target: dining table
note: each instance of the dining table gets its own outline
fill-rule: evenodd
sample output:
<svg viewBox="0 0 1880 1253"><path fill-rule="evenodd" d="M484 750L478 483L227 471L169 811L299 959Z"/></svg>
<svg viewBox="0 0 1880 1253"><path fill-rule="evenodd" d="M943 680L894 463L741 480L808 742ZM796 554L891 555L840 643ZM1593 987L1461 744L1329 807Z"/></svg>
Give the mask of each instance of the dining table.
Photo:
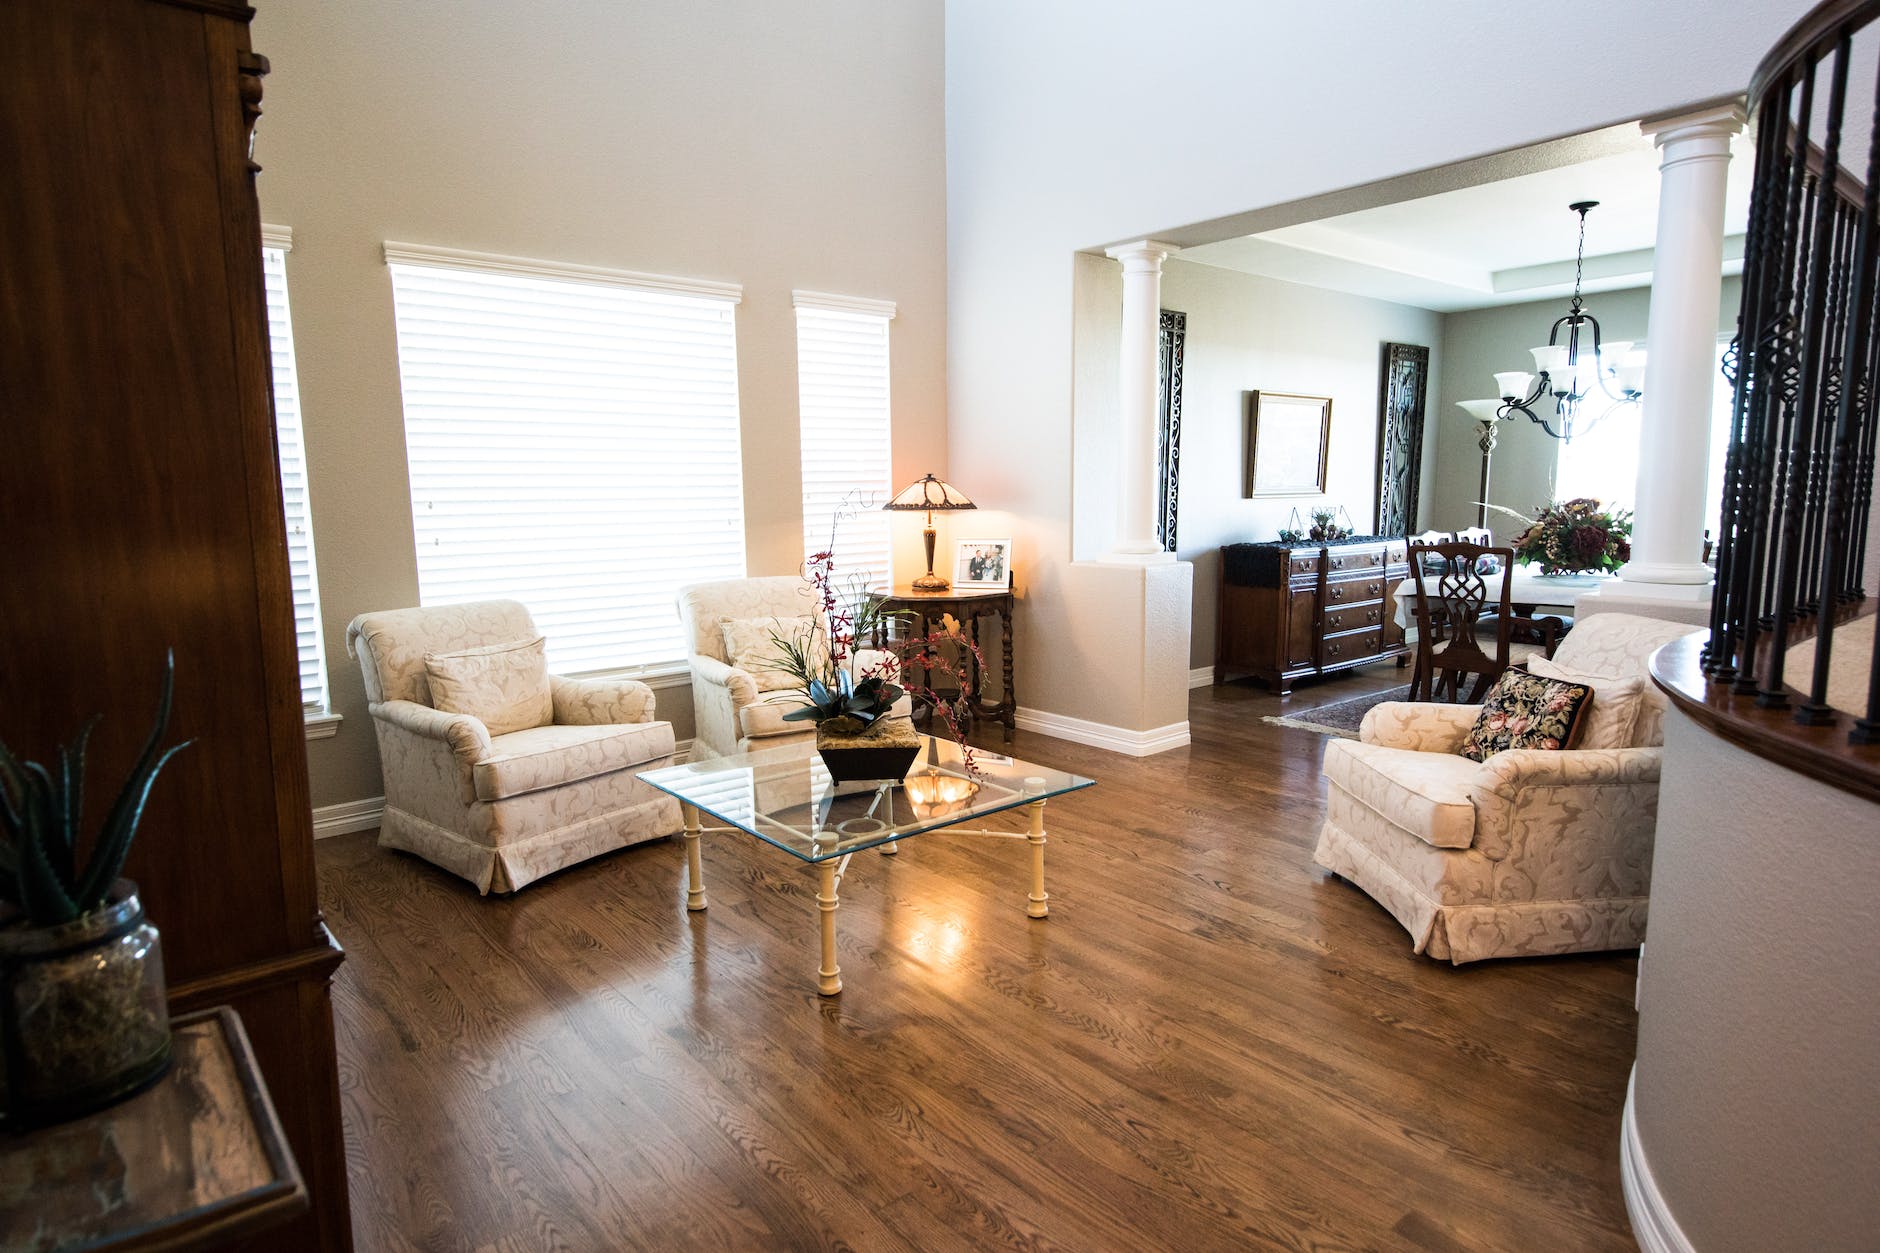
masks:
<svg viewBox="0 0 1880 1253"><path fill-rule="evenodd" d="M1544 574L1534 565L1517 563L1510 574L1510 599L1517 613L1532 614L1536 608L1557 608L1571 611L1581 596L1612 581L1616 576L1598 573ZM1404 630L1407 641L1416 639L1415 610L1418 589L1413 575L1399 582L1394 591L1394 621ZM1484 590L1488 599L1498 599L1498 576L1484 575Z"/></svg>

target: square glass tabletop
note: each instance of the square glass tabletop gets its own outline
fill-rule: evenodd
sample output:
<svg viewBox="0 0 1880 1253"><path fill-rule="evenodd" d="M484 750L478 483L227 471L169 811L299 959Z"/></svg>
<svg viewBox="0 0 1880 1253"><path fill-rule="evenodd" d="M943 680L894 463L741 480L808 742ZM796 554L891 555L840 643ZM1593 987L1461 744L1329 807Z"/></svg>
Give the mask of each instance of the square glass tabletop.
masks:
<svg viewBox="0 0 1880 1253"><path fill-rule="evenodd" d="M638 778L711 816L806 861L817 862L1092 786L1095 780L976 749L972 753L974 769L968 772L959 746L950 740L924 735L922 752L902 780L836 784L809 743L641 772Z"/></svg>

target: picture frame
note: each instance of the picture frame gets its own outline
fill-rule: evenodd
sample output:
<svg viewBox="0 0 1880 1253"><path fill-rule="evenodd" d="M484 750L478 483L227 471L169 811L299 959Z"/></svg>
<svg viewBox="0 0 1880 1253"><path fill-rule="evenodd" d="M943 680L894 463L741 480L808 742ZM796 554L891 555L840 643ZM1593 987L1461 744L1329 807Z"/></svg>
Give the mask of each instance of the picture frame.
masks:
<svg viewBox="0 0 1880 1253"><path fill-rule="evenodd" d="M1247 445L1244 495L1249 498L1314 496L1326 494L1332 401L1329 397L1277 392L1251 391L1247 393Z"/></svg>
<svg viewBox="0 0 1880 1253"><path fill-rule="evenodd" d="M962 538L955 543L952 584L957 588L967 589L1004 590L1010 586L1011 572L1010 558L1012 541L1008 538Z"/></svg>

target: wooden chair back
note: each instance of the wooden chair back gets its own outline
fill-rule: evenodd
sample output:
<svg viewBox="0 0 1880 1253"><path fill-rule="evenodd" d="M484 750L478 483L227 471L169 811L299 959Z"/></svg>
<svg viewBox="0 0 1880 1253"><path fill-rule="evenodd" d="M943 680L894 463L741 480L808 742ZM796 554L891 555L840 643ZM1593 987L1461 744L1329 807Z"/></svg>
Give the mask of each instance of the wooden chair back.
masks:
<svg viewBox="0 0 1880 1253"><path fill-rule="evenodd" d="M1417 657L1410 699L1477 704L1510 663L1510 642L1512 549L1457 542L1428 545L1414 541L1409 547L1409 563L1416 585ZM1494 627L1493 654L1485 651L1477 629L1485 620ZM1494 558L1494 572L1482 572L1483 558ZM1466 693L1463 686L1473 680Z"/></svg>

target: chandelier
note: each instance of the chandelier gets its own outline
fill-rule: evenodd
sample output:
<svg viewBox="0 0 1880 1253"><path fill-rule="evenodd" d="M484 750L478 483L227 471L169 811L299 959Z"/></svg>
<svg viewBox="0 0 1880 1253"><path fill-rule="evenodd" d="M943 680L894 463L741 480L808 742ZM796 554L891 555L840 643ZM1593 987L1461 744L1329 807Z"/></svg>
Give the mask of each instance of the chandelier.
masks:
<svg viewBox="0 0 1880 1253"><path fill-rule="evenodd" d="M1602 342L1600 323L1584 306L1582 295L1586 217L1598 201L1580 201L1567 206L1579 216L1579 238L1573 291L1569 311L1553 323L1547 344L1531 349L1536 372L1511 371L1494 374L1500 398L1460 402L1460 406L1491 432L1490 424L1522 414L1553 437L1568 443L1621 405L1640 402L1645 372L1644 350L1629 341ZM1534 407L1553 396L1554 421L1542 416ZM1596 389L1609 403L1587 406Z"/></svg>

